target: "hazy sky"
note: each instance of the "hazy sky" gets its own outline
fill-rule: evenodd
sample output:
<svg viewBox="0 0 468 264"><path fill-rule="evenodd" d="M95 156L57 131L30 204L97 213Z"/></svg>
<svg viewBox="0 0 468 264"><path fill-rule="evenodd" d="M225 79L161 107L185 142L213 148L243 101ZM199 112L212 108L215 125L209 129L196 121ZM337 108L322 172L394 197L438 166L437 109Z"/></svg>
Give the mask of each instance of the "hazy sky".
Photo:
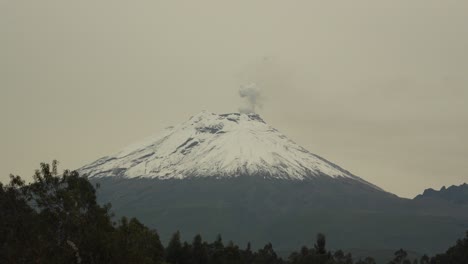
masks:
<svg viewBox="0 0 468 264"><path fill-rule="evenodd" d="M263 107L257 111L270 124L304 147L386 190L404 197L412 197L427 188L468 182L468 1L435 0L349 1L155 1L48 1L0 0L0 181L5 182L11 172L29 179L40 162L58 159L62 168L75 169L174 124L180 123L202 110L218 113L236 112L241 103L237 93L242 84L255 83L262 89Z"/></svg>

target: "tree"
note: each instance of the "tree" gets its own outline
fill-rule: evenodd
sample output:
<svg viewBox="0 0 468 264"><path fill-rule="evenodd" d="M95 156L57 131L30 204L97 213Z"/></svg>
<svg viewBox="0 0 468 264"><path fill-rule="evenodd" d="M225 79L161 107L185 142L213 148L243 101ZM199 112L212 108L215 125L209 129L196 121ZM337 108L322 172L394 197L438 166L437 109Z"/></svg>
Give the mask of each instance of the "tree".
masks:
<svg viewBox="0 0 468 264"><path fill-rule="evenodd" d="M325 263L323 264L328 263L333 260L331 253L327 252L326 249L326 238L324 234L320 233L317 236L316 242L314 246L314 251L312 256L312 260L316 263L320 263L318 264Z"/></svg>
<svg viewBox="0 0 468 264"><path fill-rule="evenodd" d="M208 262L208 255L207 250L204 243L203 243L201 235L197 234L194 238L192 245L192 262L195 264L204 264Z"/></svg>
<svg viewBox="0 0 468 264"><path fill-rule="evenodd" d="M17 176L10 175L10 184L5 186L0 183L0 210L1 214L0 221L0 258L7 263L26 263L30 262L37 257L38 253L41 249L39 239L36 234L37 224L35 220L37 216L36 212L27 204L22 189L25 184L23 180Z"/></svg>
<svg viewBox="0 0 468 264"><path fill-rule="evenodd" d="M408 255L406 251L402 249L400 249L394 253L394 259L388 264L411 264L411 261L408 259L407 258Z"/></svg>
<svg viewBox="0 0 468 264"><path fill-rule="evenodd" d="M352 253L347 253L345 257L345 264L353 264L353 258L351 254Z"/></svg>
<svg viewBox="0 0 468 264"><path fill-rule="evenodd" d="M41 244L42 250L40 255L50 262L82 262L93 263L109 261L110 251L109 240L113 231L109 213L110 206L99 206L96 201L96 194L95 189L86 177L80 177L78 173L66 170L59 176L57 168L57 161L53 161L51 165L42 162L40 170L36 170L33 183L22 187L26 198L31 207L38 213L37 220L39 227L38 236L42 238Z"/></svg>
<svg viewBox="0 0 468 264"><path fill-rule="evenodd" d="M427 255L423 255L420 259L420 264L428 264L430 263L430 259Z"/></svg>
<svg viewBox="0 0 468 264"><path fill-rule="evenodd" d="M321 254L322 255L327 253L326 250L325 245L326 247L326 238L324 234L318 232L316 240L316 244L314 245L315 251L316 249L317 254Z"/></svg>
<svg viewBox="0 0 468 264"><path fill-rule="evenodd" d="M353 262L352 255L349 253L345 255L343 251L341 250L339 250L335 252L333 256L334 260L337 264L352 264ZM372 262L371 258L366 258L366 259L361 262L367 264L366 260L367 261L372 264L371 260Z"/></svg>
<svg viewBox="0 0 468 264"><path fill-rule="evenodd" d="M270 243L269 243L264 246L264 248L259 250L255 255L253 263L258 264L271 264L280 263L280 260L279 260L277 255L273 248L272 244Z"/></svg>
<svg viewBox="0 0 468 264"><path fill-rule="evenodd" d="M363 260L359 260L355 263L358 264L376 264L376 263L374 259L370 257L367 257Z"/></svg>
<svg viewBox="0 0 468 264"><path fill-rule="evenodd" d="M227 246L224 250L225 254L225 263L229 264L233 264L242 263L242 259L240 250L238 246L236 245L231 241L230 241Z"/></svg>
<svg viewBox="0 0 468 264"><path fill-rule="evenodd" d="M182 246L181 253L179 257L179 262L177 263L184 264L191 264L193 255L192 254L192 248L190 244L185 241Z"/></svg>
<svg viewBox="0 0 468 264"><path fill-rule="evenodd" d="M218 234L215 241L210 245L210 253L211 257L210 259L210 263L225 263L224 254L224 245L222 241L222 238L220 234Z"/></svg>
<svg viewBox="0 0 468 264"><path fill-rule="evenodd" d="M253 255L251 247L251 243L249 242L248 241L246 249L243 251L242 262L248 264L252 263L253 259Z"/></svg>
<svg viewBox="0 0 468 264"><path fill-rule="evenodd" d="M106 263L110 261L113 230L109 212L110 206L99 206L96 201L95 189L85 177L80 177L77 172L64 171L60 176L57 170L57 161L53 161L51 165L42 163L40 169L35 172L32 183L27 184L18 176L12 176L9 186L2 186L0 208L3 217L0 221L5 221L0 228L0 233L4 233L0 254L3 260L15 257L14 263ZM23 228L18 229L20 224Z"/></svg>
<svg viewBox="0 0 468 264"><path fill-rule="evenodd" d="M211 245L203 241L201 235L196 235L191 243L182 242L178 230L172 237L165 251L157 232L147 227L135 218L129 219L123 216L117 224L111 222L110 204L101 206L96 202L96 189L86 177L82 177L76 172L64 171L61 175L57 171L57 162L53 161L51 165L43 163L36 172L32 183L27 184L18 176L10 176L10 183L6 185L0 183L0 261L7 263L123 263L163 263L163 259L172 264L199 264L203 263L216 264L281 264L286 263L276 254L271 243L266 244L263 248L253 254L250 242L244 251L231 241L225 247L220 234ZM353 264L352 255L339 250L333 254L327 251L325 234L318 234L313 249L303 246L300 251L291 253L288 264ZM437 255L431 259L425 255L420 260L420 264L453 264L468 263L468 231L465 238L457 241L455 245L442 254ZM406 251L399 249L390 264L411 264ZM356 262L356 264L375 264L375 260L369 257Z"/></svg>
<svg viewBox="0 0 468 264"><path fill-rule="evenodd" d="M120 221L120 225L117 227L115 240L118 245L114 252L115 256L111 262L116 263L162 263L164 255L164 249L160 241L159 236L155 230L151 230L134 218L132 218L129 222L125 216Z"/></svg>
<svg viewBox="0 0 468 264"><path fill-rule="evenodd" d="M465 238L457 240L456 245L448 249L445 253L436 255L436 256L431 259L430 263L433 264L449 264L464 263L468 263L468 232L467 230Z"/></svg>
<svg viewBox="0 0 468 264"><path fill-rule="evenodd" d="M180 232L178 231L174 233L166 249L166 261L173 264L181 264L182 246L180 239Z"/></svg>

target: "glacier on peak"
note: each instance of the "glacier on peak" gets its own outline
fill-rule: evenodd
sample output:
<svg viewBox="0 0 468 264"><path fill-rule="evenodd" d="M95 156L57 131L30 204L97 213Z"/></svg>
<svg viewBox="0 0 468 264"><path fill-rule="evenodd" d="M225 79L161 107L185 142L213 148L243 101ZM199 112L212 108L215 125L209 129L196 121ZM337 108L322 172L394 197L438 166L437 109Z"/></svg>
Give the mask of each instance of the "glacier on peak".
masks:
<svg viewBox="0 0 468 264"><path fill-rule="evenodd" d="M258 176L269 178L299 180L312 179L316 177L346 178L360 182L378 189L379 188L303 148L269 125L257 114L252 113L248 114L241 113L217 114L204 111L176 126L167 128L160 134L148 138L130 146L113 155L102 158L79 169L79 173L92 177L118 176L128 178L142 177L147 178L170 179L181 179L195 177L216 177L214 178L245 176Z"/></svg>

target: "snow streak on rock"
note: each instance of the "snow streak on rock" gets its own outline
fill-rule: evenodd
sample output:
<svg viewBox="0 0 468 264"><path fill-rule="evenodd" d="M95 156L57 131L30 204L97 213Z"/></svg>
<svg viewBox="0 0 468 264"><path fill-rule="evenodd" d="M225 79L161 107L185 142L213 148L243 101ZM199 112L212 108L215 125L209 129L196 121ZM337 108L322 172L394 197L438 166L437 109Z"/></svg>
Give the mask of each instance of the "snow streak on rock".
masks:
<svg viewBox="0 0 468 264"><path fill-rule="evenodd" d="M201 112L180 125L166 129L162 134L148 138L142 142L128 147L114 155L102 158L80 169L80 173L92 177L119 176L128 178L141 177L164 179L181 179L193 177L216 177L214 178L245 176L259 176L267 178L302 180L325 176L335 178L347 178L378 188L334 164L306 150L266 123L256 114L242 114L236 113L219 115L207 112Z"/></svg>

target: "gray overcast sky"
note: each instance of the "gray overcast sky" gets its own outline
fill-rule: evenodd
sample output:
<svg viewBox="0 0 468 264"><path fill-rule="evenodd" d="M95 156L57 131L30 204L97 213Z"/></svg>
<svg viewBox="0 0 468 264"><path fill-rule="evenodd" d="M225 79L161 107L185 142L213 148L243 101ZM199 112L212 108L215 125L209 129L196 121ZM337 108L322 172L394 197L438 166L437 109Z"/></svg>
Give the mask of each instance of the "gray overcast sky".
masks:
<svg viewBox="0 0 468 264"><path fill-rule="evenodd" d="M427 188L468 182L468 1L437 0L347 1L130 1L49 1L0 0L0 181L6 182L11 172L29 179L40 162L58 159L63 168L74 169L161 130L167 126L179 123L202 110L223 113L236 111L241 103L237 93L241 85L254 82L263 90L264 106L258 111L265 120L302 146L389 191L404 197L412 197Z"/></svg>

